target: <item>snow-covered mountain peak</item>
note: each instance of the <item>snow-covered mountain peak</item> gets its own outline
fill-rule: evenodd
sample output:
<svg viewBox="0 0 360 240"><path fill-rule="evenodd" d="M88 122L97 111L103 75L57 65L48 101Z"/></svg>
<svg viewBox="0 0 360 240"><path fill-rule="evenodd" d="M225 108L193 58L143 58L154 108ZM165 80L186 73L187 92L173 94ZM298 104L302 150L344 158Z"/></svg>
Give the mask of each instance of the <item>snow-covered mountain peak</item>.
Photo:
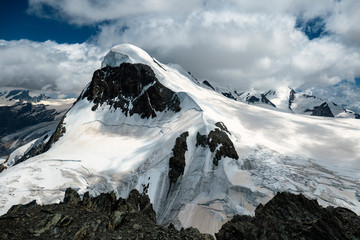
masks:
<svg viewBox="0 0 360 240"><path fill-rule="evenodd" d="M105 67L107 66L112 67L116 67L120 66L120 64L125 62L132 63L141 63L145 64L145 63L153 61L153 59L148 53L143 50L142 49L130 44L122 44L112 47L111 49L107 55L105 56L103 61L101 65L101 67Z"/></svg>

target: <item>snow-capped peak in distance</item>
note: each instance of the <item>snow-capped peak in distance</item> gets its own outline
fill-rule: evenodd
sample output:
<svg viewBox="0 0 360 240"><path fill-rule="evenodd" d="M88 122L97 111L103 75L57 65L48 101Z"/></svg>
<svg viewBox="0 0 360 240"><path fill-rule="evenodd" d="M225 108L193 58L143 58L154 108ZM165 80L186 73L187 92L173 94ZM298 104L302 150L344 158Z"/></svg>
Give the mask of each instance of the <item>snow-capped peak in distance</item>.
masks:
<svg viewBox="0 0 360 240"><path fill-rule="evenodd" d="M60 202L67 187L74 187L81 194L88 191L93 195L114 190L118 196L126 197L133 188L148 194L156 212L158 223L165 225L172 223L178 227L197 227L201 232L215 233L224 223L238 213L252 215L256 206L269 200L279 191L300 192L311 198L315 198L323 205L344 206L360 214L359 190L360 146L360 127L357 119L317 118L261 108L225 97L211 89L204 88L181 68L163 64L139 48L127 44L113 47L104 59L103 67L95 72L91 81L85 88L75 104L66 114L53 132L24 147L22 151L12 153L2 168L7 168L0 173L0 213L4 212L15 204L28 202L35 199L40 203Z"/></svg>
<svg viewBox="0 0 360 240"><path fill-rule="evenodd" d="M296 91L290 87L278 87L280 88L264 91L258 91L253 89L247 91L235 90L230 87L220 87L212 84L207 81L203 81L202 86L215 91L231 99L256 105L265 108L280 111L291 113L324 117L347 118L351 118L360 119L360 114L345 108L333 102L319 98L315 96L309 95Z"/></svg>
<svg viewBox="0 0 360 240"><path fill-rule="evenodd" d="M52 91L51 92L38 90L31 90L22 88L2 87L0 89L0 106L11 106L17 103L30 103L34 104L55 105L60 105L74 102L76 99L76 95L73 93L59 93Z"/></svg>
<svg viewBox="0 0 360 240"><path fill-rule="evenodd" d="M0 88L0 106L8 106L13 105L18 102L26 102L37 103L43 100L46 100L50 98L46 95L47 94L31 91L31 90L15 88L8 88L2 87L4 88Z"/></svg>

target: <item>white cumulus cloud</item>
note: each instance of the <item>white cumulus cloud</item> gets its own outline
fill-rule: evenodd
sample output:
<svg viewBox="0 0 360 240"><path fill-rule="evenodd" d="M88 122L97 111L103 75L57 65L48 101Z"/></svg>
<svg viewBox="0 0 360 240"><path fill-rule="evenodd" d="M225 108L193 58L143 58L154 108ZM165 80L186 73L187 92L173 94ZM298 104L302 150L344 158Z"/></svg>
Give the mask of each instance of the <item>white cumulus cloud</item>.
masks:
<svg viewBox="0 0 360 240"><path fill-rule="evenodd" d="M28 12L43 17L58 19L74 25L97 25L99 32L89 40L100 49L108 49L114 45L122 43L131 43L144 49L164 63L173 62L181 65L190 71L200 80L206 79L221 85L229 85L239 89L267 89L285 85L305 89L315 87L331 86L345 79L351 81L360 76L360 31L359 18L360 4L358 0L296 0L292 1L276 0L186 0L182 1L168 0L62 0L29 0ZM298 19L309 20L317 17L322 19L327 33L318 38L311 40L299 29L295 27ZM38 56L38 73L43 68L42 76L44 80L39 79L38 86L45 85L47 75L58 80L50 81L55 86L59 85L59 79L64 79L57 65L53 71L46 71L51 64L46 59L54 55L50 50L50 55ZM85 78L85 70L96 61L91 59L83 62L86 69L77 69L78 79ZM65 52L67 69L78 66L70 60L71 53ZM90 44L73 46L85 54ZM91 50L101 57L100 50ZM25 76L22 81L26 81Z"/></svg>
<svg viewBox="0 0 360 240"><path fill-rule="evenodd" d="M40 42L35 42L26 40L10 41L0 40L0 85L7 87L20 87L38 90L43 89L58 90L68 92L78 92L82 90L87 83L91 80L92 74L100 65L102 53L98 47L89 44L58 44L52 41Z"/></svg>

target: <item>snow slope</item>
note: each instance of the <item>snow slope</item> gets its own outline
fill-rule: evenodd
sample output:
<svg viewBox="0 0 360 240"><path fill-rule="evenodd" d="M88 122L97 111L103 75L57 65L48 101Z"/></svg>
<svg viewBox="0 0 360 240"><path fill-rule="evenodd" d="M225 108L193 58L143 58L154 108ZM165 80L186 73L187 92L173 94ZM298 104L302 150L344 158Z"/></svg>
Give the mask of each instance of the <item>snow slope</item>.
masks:
<svg viewBox="0 0 360 240"><path fill-rule="evenodd" d="M7 164L8 169L0 173L0 214L4 213L14 204L25 203L35 199L40 203L60 202L67 187L76 187L81 194L89 190L93 195L114 190L118 196L126 197L130 190L135 187L140 191L147 191L157 213L158 222L165 225L171 222L180 227L195 226L203 232L216 233L221 225L237 213L254 214L255 207L260 203L265 203L279 191L300 192L311 198L315 198L323 205L333 205L346 207L360 214L360 125L356 119L314 117L269 110L229 99L220 94L199 85L196 80L180 69L162 64L142 50L132 45L125 44L113 47L104 59L102 67L115 67L124 62L145 64L151 67L160 83L177 94L182 109L178 112L168 111L156 112L156 117L142 118L137 113L127 117L120 109L115 109L104 103L93 112L93 103L82 97L66 115L63 122L67 132L47 151L15 166L13 160L28 150L12 154ZM228 130L227 136L233 143L239 159L223 156L216 166L213 160L215 154L207 147L198 145L197 132L204 136L215 129L218 122L224 123ZM186 139L185 166L184 173L172 184L169 179L169 159L174 155L172 150L178 137L185 132L190 133Z"/></svg>

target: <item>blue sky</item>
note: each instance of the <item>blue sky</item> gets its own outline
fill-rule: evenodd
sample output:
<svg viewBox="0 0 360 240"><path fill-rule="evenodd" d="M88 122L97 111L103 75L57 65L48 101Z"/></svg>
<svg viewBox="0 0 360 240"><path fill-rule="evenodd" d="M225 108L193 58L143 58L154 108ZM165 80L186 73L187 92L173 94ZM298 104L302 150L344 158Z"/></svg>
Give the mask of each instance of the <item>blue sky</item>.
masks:
<svg viewBox="0 0 360 240"><path fill-rule="evenodd" d="M15 1L1 1L0 6L0 39L9 40L14 40L27 39L40 42L48 40L53 40L59 43L82 43L89 39L91 36L96 34L96 26L78 26L69 24L64 21L59 21L52 19L40 18L32 14L28 14L27 11L29 5L27 0L17 0Z"/></svg>
<svg viewBox="0 0 360 240"><path fill-rule="evenodd" d="M18 1L1 1L0 7L0 87L5 86L52 90L80 92L90 79L94 70L100 67L102 57L112 46L122 43L129 43L139 46L164 63L178 63L201 80L242 90L254 89L263 90L284 86L305 90L323 89L318 94L336 95L336 91L345 91L337 85L344 85L352 99L360 94L354 84L360 85L360 15L360 1L356 0L311 0L295 1L273 0L182 0L104 0L20 0Z"/></svg>

